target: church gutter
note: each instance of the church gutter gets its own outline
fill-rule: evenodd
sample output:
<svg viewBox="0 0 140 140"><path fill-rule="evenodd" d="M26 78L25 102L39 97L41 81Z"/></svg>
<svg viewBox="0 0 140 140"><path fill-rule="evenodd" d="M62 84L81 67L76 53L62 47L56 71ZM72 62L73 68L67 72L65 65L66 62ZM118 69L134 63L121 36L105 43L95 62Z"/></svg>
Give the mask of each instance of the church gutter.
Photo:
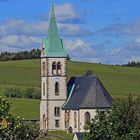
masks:
<svg viewBox="0 0 140 140"><path fill-rule="evenodd" d="M67 103L68 103L71 98L75 85L75 83L72 87L70 94L67 101L66 101L62 107L62 110Z"/></svg>

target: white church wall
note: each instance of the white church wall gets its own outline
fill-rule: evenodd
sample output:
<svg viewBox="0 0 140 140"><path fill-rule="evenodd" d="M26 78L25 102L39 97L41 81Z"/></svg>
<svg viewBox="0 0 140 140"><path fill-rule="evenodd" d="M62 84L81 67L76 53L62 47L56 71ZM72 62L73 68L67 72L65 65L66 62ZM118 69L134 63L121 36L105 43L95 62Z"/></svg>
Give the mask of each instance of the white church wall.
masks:
<svg viewBox="0 0 140 140"><path fill-rule="evenodd" d="M45 114L45 118L47 118L47 108L46 101L41 101L40 106L40 129L43 129L43 117ZM47 125L47 124L46 123L46 125Z"/></svg>
<svg viewBox="0 0 140 140"><path fill-rule="evenodd" d="M48 93L51 93L49 95L49 99L57 99L66 100L66 91L67 93L66 89L67 91L66 86L66 77L48 77L48 84L49 88L48 89ZM61 85L58 87L60 87L59 91L60 89L59 95L56 96L55 93L55 83L57 82Z"/></svg>
<svg viewBox="0 0 140 140"><path fill-rule="evenodd" d="M61 109L61 107L64 103L66 101L50 101L49 104L49 112L48 112L50 120L49 118L49 130L65 130L65 128L64 121L65 123L64 119L65 121L64 115L64 111L61 110L60 112L60 116L56 117L58 116L55 116L54 112L54 108L56 107L60 107ZM59 120L60 122L60 127L56 127L55 124L55 120Z"/></svg>

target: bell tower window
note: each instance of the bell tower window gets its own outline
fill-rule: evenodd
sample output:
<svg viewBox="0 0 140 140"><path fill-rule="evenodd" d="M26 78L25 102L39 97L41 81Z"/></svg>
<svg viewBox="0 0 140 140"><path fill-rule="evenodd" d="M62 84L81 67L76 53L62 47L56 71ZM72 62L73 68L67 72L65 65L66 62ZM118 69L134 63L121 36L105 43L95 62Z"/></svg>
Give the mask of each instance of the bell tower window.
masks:
<svg viewBox="0 0 140 140"><path fill-rule="evenodd" d="M56 75L57 65L56 67L56 62L53 62L52 65L52 74Z"/></svg>
<svg viewBox="0 0 140 140"><path fill-rule="evenodd" d="M59 95L60 87L59 83L57 81L55 84L55 95Z"/></svg>
<svg viewBox="0 0 140 140"><path fill-rule="evenodd" d="M59 61L57 64L57 74L61 74L61 63Z"/></svg>

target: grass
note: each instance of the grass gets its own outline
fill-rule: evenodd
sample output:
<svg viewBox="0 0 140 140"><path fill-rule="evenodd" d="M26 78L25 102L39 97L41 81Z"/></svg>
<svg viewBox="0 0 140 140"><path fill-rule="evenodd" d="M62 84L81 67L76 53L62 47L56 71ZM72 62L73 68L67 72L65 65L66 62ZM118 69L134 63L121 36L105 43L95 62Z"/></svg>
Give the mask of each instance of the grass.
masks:
<svg viewBox="0 0 140 140"><path fill-rule="evenodd" d="M103 83L107 89L113 97L118 97L123 98L130 93L135 96L140 96L140 68L135 68L125 67L106 65L89 63L69 61L67 66L68 74L68 79L72 76L84 75L87 69L92 71L94 75L97 75ZM0 62L0 95L3 96L3 90L7 87L21 87L19 88L33 87L40 88L40 60L24 60L22 61ZM39 119L39 100L27 100L21 99L23 100L15 99L10 99L10 102L12 102L14 106L16 113L23 116L26 119Z"/></svg>
<svg viewBox="0 0 140 140"><path fill-rule="evenodd" d="M39 120L39 105L40 101L39 100L25 99L10 99L8 100L12 103L14 111L16 114L27 120Z"/></svg>
<svg viewBox="0 0 140 140"><path fill-rule="evenodd" d="M67 133L64 131L53 131L49 132L49 133L47 138L39 138L39 140L72 140L72 139L74 135L73 134Z"/></svg>

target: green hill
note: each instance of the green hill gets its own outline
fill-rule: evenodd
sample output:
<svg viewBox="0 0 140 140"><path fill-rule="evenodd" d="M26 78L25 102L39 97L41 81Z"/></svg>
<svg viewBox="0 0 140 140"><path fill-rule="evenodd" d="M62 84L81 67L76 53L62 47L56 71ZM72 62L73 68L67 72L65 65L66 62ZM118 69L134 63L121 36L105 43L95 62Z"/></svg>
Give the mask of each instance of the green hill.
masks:
<svg viewBox="0 0 140 140"><path fill-rule="evenodd" d="M134 68L126 67L114 66L98 64L79 62L76 62L70 61L69 60L67 69L68 71L68 77L80 75L84 75L87 69L92 71L94 75L97 75L103 83L107 89L113 97L120 97L122 98L130 93L136 96L140 95L140 68ZM24 88L25 87L33 87L40 88L40 61L38 60L24 60L22 61L18 61L0 62L0 95L3 95L3 90L7 87L15 87L15 86ZM15 111L26 119L38 119L39 117L39 100L29 100L21 99L23 100L15 99L9 99L14 105ZM30 105L30 110L29 108Z"/></svg>

